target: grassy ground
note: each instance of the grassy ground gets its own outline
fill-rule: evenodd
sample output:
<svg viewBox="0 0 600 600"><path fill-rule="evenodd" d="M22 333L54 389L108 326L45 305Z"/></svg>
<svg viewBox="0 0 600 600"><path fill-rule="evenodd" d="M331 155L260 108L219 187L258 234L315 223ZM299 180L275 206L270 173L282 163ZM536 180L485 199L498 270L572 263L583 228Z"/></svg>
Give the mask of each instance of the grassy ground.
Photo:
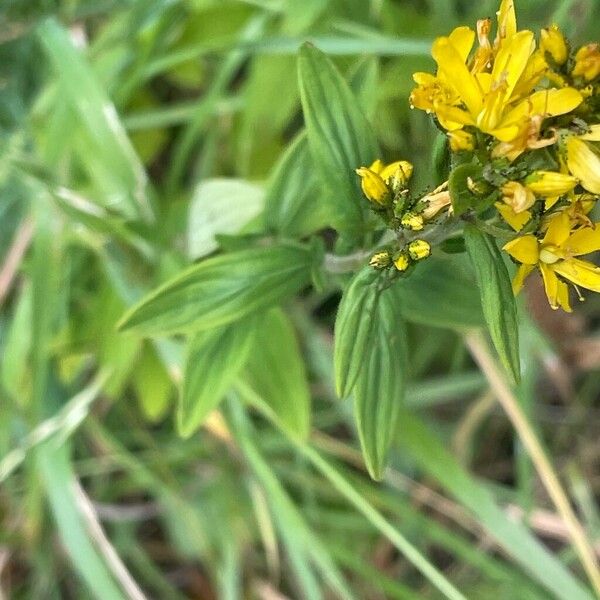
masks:
<svg viewBox="0 0 600 600"><path fill-rule="evenodd" d="M430 184L436 130L427 116L407 108L413 72L432 68L429 50L433 37L497 11L496 1L426 0L3 0L0 11L0 598L262 598L359 598L592 599L563 520L557 514L525 449L496 401L499 389L472 357L490 352L481 340L418 319L410 324L409 386L389 469L381 483L366 474L352 420L352 402L337 400L333 387L332 334L340 288L328 281L289 300L274 363L286 385L264 391L289 404L304 391L288 372L306 373L312 400L311 435L303 442L261 414L252 376L240 378L200 431L185 439L177 434L174 414L180 393L183 350L180 337L148 339L117 331L116 324L130 304L191 262L222 247L232 248L261 229L260 215L274 167L303 125L296 66L299 44L308 38L333 58L368 115L387 159L407 158L415 163L416 188ZM600 554L600 401L600 299L591 297L569 317L551 312L541 290L532 285L522 306L523 383L513 392L541 438L591 540ZM522 0L516 4L521 25L532 28L558 21L578 43L597 37L600 10L594 0ZM321 221L317 205L305 221L309 230ZM309 164L306 175L306 194L320 194L311 184ZM320 237L330 244L332 231L321 231Z"/></svg>

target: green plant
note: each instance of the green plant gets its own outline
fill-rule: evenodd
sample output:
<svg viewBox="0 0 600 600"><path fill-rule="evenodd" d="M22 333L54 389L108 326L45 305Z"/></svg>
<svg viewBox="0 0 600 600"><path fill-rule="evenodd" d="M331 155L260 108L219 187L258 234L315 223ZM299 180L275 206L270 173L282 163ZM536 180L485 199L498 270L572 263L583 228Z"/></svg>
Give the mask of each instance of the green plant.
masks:
<svg viewBox="0 0 600 600"><path fill-rule="evenodd" d="M512 293L506 264L494 240L514 237L509 228L474 205L474 198L492 211L494 179L479 161L459 162L427 115L408 109L412 72L427 70L432 39L476 12L495 12L495 2L482 7L455 2L207 0L82 2L9 3L0 12L10 26L0 38L0 74L8 84L0 90L1 312L0 420L0 582L14 597L181 598L185 597L418 598L591 598L598 587L596 483L593 467L574 466L595 441L593 426L580 433L597 404L598 374L578 373L579 400L564 410L571 422L560 432L536 418L561 396L542 386L545 365L561 363L547 331ZM566 20L574 2L556 2L552 17L582 41L594 30L585 20ZM546 2L529 1L521 6L528 23L546 18ZM579 312L595 332L599 303L591 297ZM385 175L379 156L411 158ZM509 463L506 478L485 471L485 461ZM462 159L471 140L455 135L452 141ZM538 525L542 513L557 529ZM569 445L581 434L581 454ZM565 481L579 511L568 502ZM452 202L454 217L441 219ZM498 398L508 420L489 398ZM485 327L503 365L499 367Z"/></svg>

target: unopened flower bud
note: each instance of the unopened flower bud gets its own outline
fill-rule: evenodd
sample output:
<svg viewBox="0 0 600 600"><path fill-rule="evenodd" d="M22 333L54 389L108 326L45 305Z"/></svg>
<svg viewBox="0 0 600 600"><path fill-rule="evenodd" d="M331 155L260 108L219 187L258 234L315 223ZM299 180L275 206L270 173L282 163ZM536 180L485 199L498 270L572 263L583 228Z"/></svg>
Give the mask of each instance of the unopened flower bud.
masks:
<svg viewBox="0 0 600 600"><path fill-rule="evenodd" d="M411 212L406 212L401 219L401 224L403 228L409 229L413 231L419 231L423 229L424 225L424 220L422 215Z"/></svg>
<svg viewBox="0 0 600 600"><path fill-rule="evenodd" d="M560 196L574 189L578 182L577 178L571 175L552 171L535 171L525 179L525 185L534 193L546 197Z"/></svg>
<svg viewBox="0 0 600 600"><path fill-rule="evenodd" d="M466 151L470 151L474 150L475 144L475 139L473 135L463 130L457 130L448 133L450 148L453 152Z"/></svg>
<svg viewBox="0 0 600 600"><path fill-rule="evenodd" d="M600 43L591 43L580 48L575 55L575 65L571 74L575 77L582 77L587 81L591 81L600 75Z"/></svg>
<svg viewBox="0 0 600 600"><path fill-rule="evenodd" d="M393 261L395 267L398 271L403 272L407 270L410 265L410 258L406 252L401 252L395 256Z"/></svg>
<svg viewBox="0 0 600 600"><path fill-rule="evenodd" d="M552 25L551 27L541 30L541 34L540 47L544 53L548 53L556 64L560 66L566 62L568 58L568 48L564 37L558 26Z"/></svg>
<svg viewBox="0 0 600 600"><path fill-rule="evenodd" d="M382 176L384 180L388 182L394 192L398 192L401 190L406 188L413 172L413 165L407 161L397 161L384 169ZM385 177L388 173L392 173L387 178Z"/></svg>
<svg viewBox="0 0 600 600"><path fill-rule="evenodd" d="M408 248L409 257L416 261L421 260L430 256L431 252L431 246L427 241L420 239L413 241L409 243Z"/></svg>
<svg viewBox="0 0 600 600"><path fill-rule="evenodd" d="M382 269L387 267L391 265L392 259L390 253L386 251L382 251L377 253L372 256L369 262L369 265L377 269Z"/></svg>
<svg viewBox="0 0 600 600"><path fill-rule="evenodd" d="M376 173L369 168L365 167L356 168L356 172L361 178L361 188L366 197L371 201L380 205L385 206L390 197L390 193L389 190L381 176Z"/></svg>

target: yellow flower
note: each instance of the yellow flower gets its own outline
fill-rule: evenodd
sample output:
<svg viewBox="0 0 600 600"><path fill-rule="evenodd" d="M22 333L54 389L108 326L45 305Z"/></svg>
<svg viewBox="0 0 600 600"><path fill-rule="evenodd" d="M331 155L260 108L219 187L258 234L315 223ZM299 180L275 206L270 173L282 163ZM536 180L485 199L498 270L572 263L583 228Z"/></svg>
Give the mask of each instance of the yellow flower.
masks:
<svg viewBox="0 0 600 600"><path fill-rule="evenodd" d="M600 293L600 267L576 257L600 250L600 222L593 227L583 227L573 230L568 212L561 212L551 218L544 237L540 240L531 234L521 236L507 243L504 248L513 258L521 264L513 281L513 289L515 294L519 292L525 279L536 266L540 270L549 302L553 309L561 308L567 312L571 311L566 280L573 284Z"/></svg>
<svg viewBox="0 0 600 600"><path fill-rule="evenodd" d="M552 25L551 27L541 30L541 34L540 47L543 52L549 54L556 65L561 66L568 60L568 47L565 39L557 25Z"/></svg>
<svg viewBox="0 0 600 600"><path fill-rule="evenodd" d="M594 148L586 142L596 142L600 141L600 125L593 125L586 134L578 136L568 136L565 143L566 149L567 166L571 174L575 176L580 182L583 188L594 194L600 194L600 153Z"/></svg>
<svg viewBox="0 0 600 600"><path fill-rule="evenodd" d="M575 56L575 65L571 73L573 77L583 77L584 80L591 81L600 75L600 44L596 43L592 43L582 47L578 50Z"/></svg>
<svg viewBox="0 0 600 600"><path fill-rule="evenodd" d="M524 184L516 181L510 181L503 185L501 189L503 203L498 201L495 205L505 221L516 231L520 231L526 223L530 221L532 215L529 210L535 202L537 197L545 197L545 209L547 210L553 206L561 196L573 190L579 181L571 175L550 171L537 170L525 179Z"/></svg>
<svg viewBox="0 0 600 600"><path fill-rule="evenodd" d="M520 231L523 227L531 218L531 213L528 209L534 204L536 199L532 190L516 181L510 181L502 186L501 190L503 202L494 203L497 209L505 221L516 231Z"/></svg>
<svg viewBox="0 0 600 600"><path fill-rule="evenodd" d="M488 39L489 21L479 21L478 28L479 47L470 62L469 58L476 33L467 27L457 27L449 36L437 38L432 46L432 54L437 64L437 74L417 73L413 76L417 86L411 95L411 104L415 107L434 113L441 125L449 132L455 132L469 125L494 137L502 144L507 145L499 155L504 156L511 152L516 158L524 149L536 147L532 135L532 123L536 124L534 130L538 135L543 119L572 112L584 99L576 89L567 87L531 92L549 70L542 51L535 51L534 34L529 30L517 32L513 0L503 0L498 15L498 32L493 49ZM460 149L462 139L453 142Z"/></svg>
<svg viewBox="0 0 600 600"><path fill-rule="evenodd" d="M391 199L391 193L396 191L405 187L412 174L413 170L412 164L406 161L396 161L386 166L381 160L377 159L368 167L361 167L356 169L356 173L361 177L361 187L366 197L371 201L384 206L388 204Z"/></svg>

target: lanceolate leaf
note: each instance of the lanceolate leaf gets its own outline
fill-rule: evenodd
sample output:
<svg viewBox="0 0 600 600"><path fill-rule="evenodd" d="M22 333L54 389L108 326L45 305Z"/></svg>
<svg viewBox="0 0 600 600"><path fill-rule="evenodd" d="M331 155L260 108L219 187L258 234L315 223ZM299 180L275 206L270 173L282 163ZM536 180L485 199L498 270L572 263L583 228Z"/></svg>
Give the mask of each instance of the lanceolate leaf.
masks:
<svg viewBox="0 0 600 600"><path fill-rule="evenodd" d="M516 383L520 380L520 374L517 313L509 276L502 257L493 238L479 230L475 226L469 225L465 228L464 236L467 250L474 267L481 298L483 311L490 333L493 342L503 364Z"/></svg>
<svg viewBox="0 0 600 600"><path fill-rule="evenodd" d="M161 335L170 333L209 329L231 323L255 311L267 308L294 294L309 282L315 255L314 249L297 244L281 244L275 246L246 249L211 258L191 267L144 298L126 314L120 324L121 329L134 329L143 335Z"/></svg>
<svg viewBox="0 0 600 600"><path fill-rule="evenodd" d="M335 327L334 365L335 369L336 389L339 396L343 398L349 395L355 383L366 357L372 342L374 316L380 292L377 282L379 276L378 272L369 267L365 267L354 278L345 291L338 310Z"/></svg>
<svg viewBox="0 0 600 600"><path fill-rule="evenodd" d="M366 350L354 389L355 416L363 453L368 470L373 478L380 479L384 471L388 453L396 431L399 411L404 398L407 354L406 345L406 332L400 308L401 299L394 287L381 292L374 314L373 332L370 345Z"/></svg>
<svg viewBox="0 0 600 600"><path fill-rule="evenodd" d="M180 434L186 437L192 434L202 423L205 418L219 403L244 365L253 342L259 320L258 316L254 314L233 323L206 331L201 331L192 336L188 342L183 384L178 413L178 426Z"/></svg>
<svg viewBox="0 0 600 600"><path fill-rule="evenodd" d="M265 200L264 220L267 228L284 236L292 237L296 236L300 237L313 232L327 224L327 207L323 205L319 191L318 180L314 172L313 162L310 156L306 134L302 133L294 141L278 163L270 183Z"/></svg>
<svg viewBox="0 0 600 600"><path fill-rule="evenodd" d="M310 428L310 395L304 363L293 327L288 318L280 308L269 310L260 321L254 343L248 359L245 377L250 386L265 402L274 419L288 432L300 438L307 438Z"/></svg>
<svg viewBox="0 0 600 600"><path fill-rule="evenodd" d="M340 231L359 232L364 222L366 204L360 192L354 169L363 165L369 165L377 156L377 143L367 120L360 108L359 103L346 82L332 62L320 51L312 45L304 44L299 53L299 80L302 104L311 153L318 173L329 192L329 198L333 223Z"/></svg>

